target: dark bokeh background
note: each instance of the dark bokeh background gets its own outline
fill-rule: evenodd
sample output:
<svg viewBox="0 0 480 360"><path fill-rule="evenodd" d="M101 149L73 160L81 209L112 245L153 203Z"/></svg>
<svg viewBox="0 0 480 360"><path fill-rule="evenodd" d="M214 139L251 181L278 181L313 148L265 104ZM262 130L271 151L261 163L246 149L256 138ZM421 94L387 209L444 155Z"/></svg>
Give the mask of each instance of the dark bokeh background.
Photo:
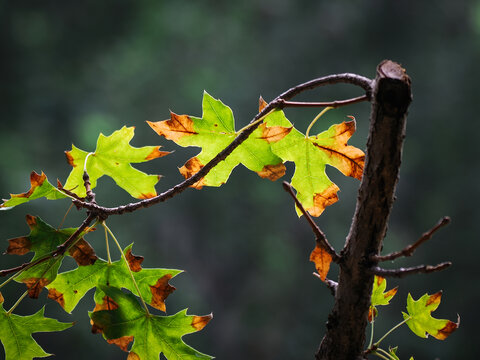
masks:
<svg viewBox="0 0 480 360"><path fill-rule="evenodd" d="M476 142L480 44L480 3L476 1L396 1L382 0L318 1L278 0L242 1L76 1L0 1L0 186L2 197L28 190L30 170L45 171L51 180L65 180L70 170L63 153L73 144L92 152L99 132L107 135L125 125L136 126L135 146L161 144L176 154L137 166L145 171L164 174L157 188L162 191L182 180L176 168L198 151L177 147L154 134L144 122L167 119L170 110L200 116L203 89L232 107L239 129L255 115L259 94L268 100L297 83L330 73L353 72L373 78L377 63L386 58L403 63L413 81L414 101L410 109L401 177L384 252L402 249L447 214L454 221L409 259L400 260L394 266L407 266L451 260L455 264L446 272L388 281L401 287L391 307L380 310L377 337L400 320L408 291L416 298L443 289L445 294L435 316L454 320L458 312L462 318L461 328L445 342L415 337L405 326L390 336L384 344L399 345L400 358L431 359L476 359L473 339L478 338L478 251L479 153ZM173 282L178 290L167 300L168 314L187 307L192 314L214 313L215 319L200 333L184 337L189 344L220 359L311 359L321 339L332 299L327 289L312 275L313 265L307 259L315 243L305 221L297 218L292 203L278 182L272 183L238 167L226 185L219 189L189 190L167 203L108 221L124 246L135 241L135 253L147 256L143 265L186 269ZM122 352L90 332L87 311L93 308L90 292L71 316L62 312L57 304L47 299L46 314L77 324L65 333L35 335L48 352L55 353L58 359L124 359ZM340 202L329 208L317 221L337 249L341 249L353 212L358 183L329 167L328 173L342 189ZM23 215L34 214L57 227L69 203L40 200L0 214L0 239L4 240L29 233ZM350 142L364 149L368 125L369 105L365 103L329 112L323 122L324 126L344 120L346 115L356 115L358 130ZM132 199L105 177L96 192L101 205L120 205ZM303 99L330 100L359 95L360 91L349 86L334 86L305 95ZM287 110L287 116L303 131L317 110ZM29 315L40 308L46 297L44 293L39 301L25 300L16 312ZM9 308L23 288L11 283L2 290ZM11 267L29 259L2 255L1 268ZM105 257L101 233L88 236L100 256ZM78 226L83 214L74 212L67 218L66 226Z"/></svg>

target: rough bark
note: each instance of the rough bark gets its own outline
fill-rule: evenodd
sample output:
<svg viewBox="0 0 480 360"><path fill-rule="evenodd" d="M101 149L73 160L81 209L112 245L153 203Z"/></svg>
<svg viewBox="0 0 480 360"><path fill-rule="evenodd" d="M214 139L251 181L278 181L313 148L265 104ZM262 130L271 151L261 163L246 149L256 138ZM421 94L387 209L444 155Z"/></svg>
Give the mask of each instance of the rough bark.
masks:
<svg viewBox="0 0 480 360"><path fill-rule="evenodd" d="M354 218L341 257L340 272L334 307L328 319L327 330L316 355L316 359L343 360L361 359L365 344L365 332L373 282L373 275L370 269L377 265L370 257L379 253L386 232L388 219L394 199L394 193L398 178L408 107L411 101L411 91L410 80L404 69L398 64L388 60L379 64L373 86L369 136L367 146L365 168L358 195Z"/></svg>

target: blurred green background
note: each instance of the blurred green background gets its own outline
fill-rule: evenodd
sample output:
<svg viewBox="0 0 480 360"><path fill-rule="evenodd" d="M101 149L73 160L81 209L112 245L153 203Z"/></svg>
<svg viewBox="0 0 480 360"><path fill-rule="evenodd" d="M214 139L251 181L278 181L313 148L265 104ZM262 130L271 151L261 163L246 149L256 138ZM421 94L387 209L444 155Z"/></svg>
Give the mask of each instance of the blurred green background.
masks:
<svg viewBox="0 0 480 360"><path fill-rule="evenodd" d="M66 2L58 1L0 1L0 6L0 196L28 190L30 170L44 171L52 182L57 178L64 182L70 170L63 153L72 144L92 152L99 132L107 135L124 125L136 126L135 146L160 144L175 154L138 166L141 170L164 175L157 188L160 192L182 180L177 170L197 149L183 149L157 136L144 122L167 119L170 111L200 116L203 89L233 108L238 129L256 115L259 95L269 100L290 87L313 78L333 73L352 72L374 78L376 65L385 58L400 62L412 78L414 99L410 109L401 178L383 252L398 250L415 240L446 214L453 221L411 257L386 266L410 266L452 261L454 265L445 272L388 281L390 286L401 286L392 306L380 309L376 339L401 320L408 292L415 297L444 290L442 303L433 316L455 320L458 312L462 318L461 328L445 341L418 338L404 326L386 339L385 345L398 345L401 359L471 359L478 357L473 339L478 338L478 311L479 193L478 178L480 173L476 131L480 51L480 1L349 0L341 1L258 0L254 1L135 1L131 0ZM164 204L107 221L124 246L135 241L134 252L146 256L144 266L186 269L172 282L178 289L166 302L169 315L187 307L192 314L214 313L214 319L202 332L184 337L187 343L220 359L312 359L324 332L326 319L333 302L328 290L312 273L314 265L307 260L315 241L305 221L297 218L291 201L278 180L275 184L239 167L221 189L189 190ZM90 292L71 315L65 314L57 304L47 299L46 314L67 321L77 321L74 327L62 333L35 335L47 352L56 354L58 359L125 359L124 353L91 332L87 312L94 307ZM340 202L327 209L317 222L339 250L350 227L359 182L328 168L328 175L341 187ZM69 202L40 200L0 213L0 236L6 249L6 239L28 234L24 214L34 214L58 227ZM369 104L363 103L329 112L317 127L318 131L353 114L359 128L350 143L364 149L368 127ZM102 178L96 191L99 204L119 205L133 200L108 178ZM302 99L331 100L360 95L360 89L338 85L302 95ZM287 116L303 131L318 110L287 110ZM28 315L40 309L46 298L45 290L40 301L24 300L16 312ZM1 289L9 308L24 289L16 283ZM1 268L16 266L29 257L1 256ZM88 236L100 256L106 257L101 233ZM72 210L64 226L78 226L84 214ZM292 175L293 167L289 164L287 177ZM329 276L335 279L337 272L334 268ZM74 266L65 261L65 270Z"/></svg>

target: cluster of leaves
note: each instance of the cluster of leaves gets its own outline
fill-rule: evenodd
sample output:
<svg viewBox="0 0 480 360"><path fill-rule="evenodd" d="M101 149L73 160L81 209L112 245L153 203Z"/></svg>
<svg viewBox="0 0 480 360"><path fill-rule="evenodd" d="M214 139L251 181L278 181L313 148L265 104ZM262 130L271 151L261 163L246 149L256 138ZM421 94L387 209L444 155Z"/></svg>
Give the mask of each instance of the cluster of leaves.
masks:
<svg viewBox="0 0 480 360"><path fill-rule="evenodd" d="M25 283L29 297L37 298L44 287L48 290L48 297L58 303L69 314L90 289L95 288L94 300L96 305L90 315L93 332L102 333L106 340L129 352L129 359L154 359L162 353L169 359L210 358L185 344L181 339L183 335L201 330L213 316L188 316L185 309L172 316L151 315L149 307L166 312L165 299L176 289L168 283L181 270L163 269L142 269L141 264L143 258L132 254L132 244L123 249L122 259L115 261L100 259L90 244L83 238L95 227L86 228L79 237L70 241L77 228L55 229L36 216L27 215L26 220L31 234L9 240L8 254L23 255L34 251L30 264L12 277L14 281ZM294 161L296 169L292 182L303 204L313 216L319 216L327 206L337 201L338 188L325 174L326 164L335 166L346 175L361 178L364 155L362 151L346 144L355 129L354 121L344 122L314 136L306 136L294 128L282 111L277 110L268 114L261 125L229 156L192 187L199 189L205 186L219 186L226 182L234 168L240 164L257 173L260 177L275 180L285 175L285 161ZM88 174L91 189L95 188L100 177L107 175L134 198L147 199L157 196L155 186L161 176L146 174L134 168L131 164L147 161L167 155L159 146L131 147L130 142L134 135L134 128L123 127L109 136L99 135L95 152L88 153L74 146L66 154L68 162L73 168L64 185L57 181L56 187L49 182L45 174L32 172L30 178L31 187L26 193L14 194L0 206L4 210L43 197L51 200L71 198L83 201L88 195L84 174ZM240 132L235 130L233 114L230 108L204 92L202 118L171 113L170 120L148 123L158 134L183 146L195 146L203 148L200 153L186 162L179 170L185 178L190 177L233 141ZM15 307L5 313L2 303L2 319L11 325L2 327L2 339L7 359L28 359L47 355L30 336L34 331L59 331L72 326L43 317L43 310L31 316L22 317L12 313ZM78 266L75 270L59 273L64 256L73 256ZM60 245L69 242L70 246L64 253L53 255ZM267 104L261 99L260 110ZM106 230L110 231L104 222L99 220Z"/></svg>
<svg viewBox="0 0 480 360"><path fill-rule="evenodd" d="M397 353L397 347L389 348L388 352L378 347L384 338L397 328L404 324L408 326L413 333L422 338L427 338L429 334L439 340L444 340L458 328L459 324L459 319L456 323L445 319L436 319L430 314L437 309L441 300L442 292L440 291L432 295L426 294L415 301L409 292L407 299L406 312L402 312L404 320L395 326L382 337L377 342L373 343L374 325L375 318L378 314L377 306L382 306L389 305L391 300L397 294L398 286L385 292L387 284L385 278L379 276L375 276L371 298L371 304L368 316L372 329L370 342L368 352L390 360L399 360ZM412 356L409 360L413 360Z"/></svg>
<svg viewBox="0 0 480 360"><path fill-rule="evenodd" d="M23 255L34 251L33 258L0 287L12 280L26 284L27 290L24 294L36 299L44 288L48 289L48 297L58 303L69 314L89 290L95 288L94 298L95 308L89 313L93 332L102 334L107 341L130 353L127 359L158 359L161 353L170 359L212 358L186 345L182 339L183 335L201 330L211 319L212 315L201 316L189 315L183 310L171 316L154 315L151 308L166 313L165 299L176 289L168 282L182 270L141 268L143 257L132 254L133 243L123 249L102 218L98 218L94 226L81 228L55 229L36 216L27 215L26 220L31 234L9 240L8 254ZM186 179L192 177L249 126L259 125L232 153L192 186L197 189L207 186L220 186L226 182L234 168L241 164L263 178L277 180L285 175L285 162L294 162L295 170L291 183L303 208L312 216L318 216L330 205L337 201L338 186L329 179L325 171L327 165L333 166L347 176L360 179L363 172L364 154L361 150L347 144L355 129L355 120L334 125L320 133L310 136L309 131L316 119L311 124L305 134L296 129L281 110L272 110L257 121L240 130L235 130L233 113L229 107L204 92L201 118L172 113L169 120L148 123L156 133L184 147L193 146L202 148L200 153L187 161L179 170ZM158 146L132 147L130 142L134 135L134 127L124 127L109 136L99 135L95 152L86 152L74 146L66 154L68 162L73 168L64 185L57 181L57 187L51 184L44 173L39 174L32 172L30 178L31 188L26 192L12 195L0 207L5 210L42 197L52 200L68 198L78 202L94 202L91 191L102 176L107 175L132 196L143 201L158 196L155 187L161 175L144 174L130 165L169 155ZM73 325L44 317L43 309L31 316L20 316L12 313L21 298L6 312L3 307L4 298L0 296L2 325L0 335L8 359L29 359L48 356L31 337L32 333L42 331L61 331ZM449 335L458 325L447 320L437 320L430 317L430 312L436 309L441 298L438 293L415 301L409 295L404 321L417 335L425 337L427 333L441 339ZM386 305L395 294L395 289L385 293L385 279L377 278L374 286L370 319L373 323L379 305ZM322 243L318 242L309 259L314 262L320 278L325 282L332 258ZM84 238L99 225L104 226L107 243L107 261L99 257ZM59 273L64 256L72 256L78 265L74 270ZM120 250L121 259L112 262L108 248L109 235ZM379 352L378 341L369 351L375 353ZM396 359L395 349L390 349L389 358ZM261 98L260 111L267 105Z"/></svg>

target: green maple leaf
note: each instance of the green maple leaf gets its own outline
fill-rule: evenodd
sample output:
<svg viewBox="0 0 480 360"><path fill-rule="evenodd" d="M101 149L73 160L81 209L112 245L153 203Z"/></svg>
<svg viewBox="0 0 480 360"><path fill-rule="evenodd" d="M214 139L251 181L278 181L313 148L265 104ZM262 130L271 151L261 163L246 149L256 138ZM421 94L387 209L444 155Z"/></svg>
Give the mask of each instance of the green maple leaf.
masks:
<svg viewBox="0 0 480 360"><path fill-rule="evenodd" d="M47 287L49 291L48 297L56 301L69 313L75 308L78 303L91 288L98 287L94 298L99 301L104 295L98 288L103 285L107 285L121 288L125 288L135 293L137 292L125 262L121 259L115 262L109 263L99 258L93 265L83 267L79 267L73 270L59 274L54 282L50 283ZM140 265L144 257L133 255L131 251L133 243L123 250L141 293L143 299L150 305L165 312L165 300L171 292L176 289L168 283L170 279L182 272L181 270L163 269L143 269Z"/></svg>
<svg viewBox="0 0 480 360"><path fill-rule="evenodd" d="M160 146L147 146L139 148L133 147L129 144L134 135L134 127L125 127L116 131L109 136L99 135L95 152L90 154L72 145L72 150L66 152L67 160L73 168L64 186L64 188L72 192L81 197L86 197L86 190L84 186L83 175L85 166L89 175L92 189L96 186L97 179L105 175L107 175L114 179L118 186L122 188L135 198L143 199L153 197L157 195L154 185L158 182L160 175L148 175L132 167L129 163L137 163L144 162L170 154L166 152L159 151Z"/></svg>
<svg viewBox="0 0 480 360"><path fill-rule="evenodd" d="M201 330L211 319L213 315L201 316L186 315L187 309L183 310L171 316L157 316L146 313L132 294L125 294L120 290L113 287L101 286L101 290L106 294L102 304L98 304L98 310L89 313L93 326L92 331L101 332L107 341L115 344L127 351L130 342L134 341L129 352L128 359L137 360L148 360L159 359L161 352L169 360L211 359L212 357L199 352L183 342L182 336L191 333Z"/></svg>
<svg viewBox="0 0 480 360"><path fill-rule="evenodd" d="M239 133L235 131L234 119L232 110L227 106L204 91L202 106L203 111L202 118L185 115L178 115L172 112L170 120L148 123L157 134L175 142L179 145L185 147L194 146L202 148L201 152L196 156L188 160L179 170L184 177L188 178L195 174L208 162L231 143ZM234 168L240 163L263 178L275 180L284 175L285 169L281 159L272 153L269 144L263 137L265 125L261 125L239 146L223 161L218 164L202 179L192 186L199 189L204 186L220 186L226 182Z"/></svg>
<svg viewBox="0 0 480 360"><path fill-rule="evenodd" d="M407 313L402 312L404 319L411 330L418 336L423 338L427 338L429 334L440 340L444 340L454 331L459 327L459 320L455 323L449 320L441 319L436 319L431 316L431 312L437 309L441 300L442 292L440 291L431 295L425 294L415 302L410 294L408 294L407 303Z"/></svg>
<svg viewBox="0 0 480 360"><path fill-rule="evenodd" d="M298 130L294 129L281 139L274 138L270 141L272 151L284 161L293 161L295 165L295 172L292 178L291 184L297 191L297 197L308 212L313 216L318 216L324 211L325 207L338 201L337 192L340 188L328 178L325 172L326 165L331 165L347 176L361 179L364 163L364 153L360 149L347 145L347 141L355 131L355 120L334 125L327 130L316 135L307 137ZM288 129L293 126L281 110L276 110L267 116L265 120L267 126L264 131L268 131L272 127ZM298 208L296 212L300 215Z"/></svg>
<svg viewBox="0 0 480 360"><path fill-rule="evenodd" d="M62 331L72 326L74 323L61 323L54 319L44 317L44 307L33 315L25 316L21 316L14 314L7 313L3 306L4 299L0 292L0 339L3 345L5 352L6 360L30 360L34 358L51 356L51 354L46 353L31 336L33 333L42 332Z"/></svg>
<svg viewBox="0 0 480 360"><path fill-rule="evenodd" d="M34 261L45 256L56 250L58 246L65 242L77 229L76 228L60 229L58 230L45 223L41 218L30 215L26 215L26 221L30 229L30 235L14 238L9 240L9 245L6 251L7 254L23 255L29 252L35 253L31 261ZM14 278L18 282L24 282L29 290L29 296L33 298L37 298L43 288L54 280L64 257L68 255L72 256L79 265L89 265L95 262L97 258L91 246L82 238L66 253L40 263L22 272Z"/></svg>
<svg viewBox="0 0 480 360"><path fill-rule="evenodd" d="M11 198L9 199L4 199L4 203L0 205L0 210L7 210L12 208L23 203L29 202L29 201L44 197L50 200L54 200L63 198L67 197L63 193L52 185L48 180L46 176L43 172L40 175L33 171L30 175L30 179L31 187L27 192L19 194L10 194Z"/></svg>
<svg viewBox="0 0 480 360"><path fill-rule="evenodd" d="M390 301L395 295L397 293L398 287L396 287L386 292L385 293L386 287L386 282L385 278L379 276L375 276L373 286L371 298L371 304L368 317L370 322L373 320L373 316L376 316L378 311L377 312L376 306L385 305L389 305Z"/></svg>

